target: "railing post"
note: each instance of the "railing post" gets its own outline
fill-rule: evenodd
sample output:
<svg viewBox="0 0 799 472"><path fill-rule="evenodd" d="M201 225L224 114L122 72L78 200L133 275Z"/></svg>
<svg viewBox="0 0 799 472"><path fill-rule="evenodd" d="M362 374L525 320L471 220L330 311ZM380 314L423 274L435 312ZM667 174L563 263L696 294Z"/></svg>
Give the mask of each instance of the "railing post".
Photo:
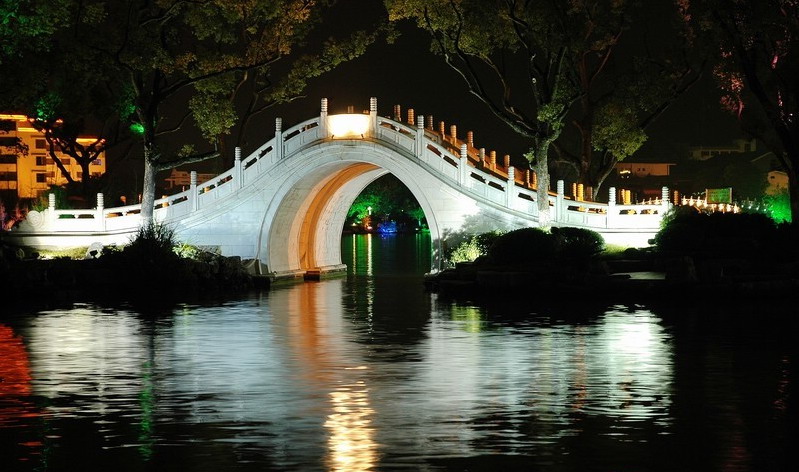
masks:
<svg viewBox="0 0 799 472"><path fill-rule="evenodd" d="M618 214L618 210L616 208L617 198L616 187L609 187L609 193L608 206L606 216L606 227L610 228L614 227L616 215Z"/></svg>
<svg viewBox="0 0 799 472"><path fill-rule="evenodd" d="M284 155L284 144L282 128L282 118L277 117L275 123L275 151L277 160L281 160Z"/></svg>
<svg viewBox="0 0 799 472"><path fill-rule="evenodd" d="M234 189L241 189L243 185L243 168L241 158L241 148L237 146L234 150Z"/></svg>
<svg viewBox="0 0 799 472"><path fill-rule="evenodd" d="M416 126L416 137L414 145L415 147L415 154L417 158L422 159L425 148L424 117L422 116L418 116Z"/></svg>
<svg viewBox="0 0 799 472"><path fill-rule="evenodd" d="M468 165L468 151L467 144L463 143L460 147L460 158L458 164L458 168L459 172L458 177L458 183L461 187L465 184Z"/></svg>
<svg viewBox="0 0 799 472"><path fill-rule="evenodd" d="M190 173L190 189L189 193L190 197L190 202L192 211L197 211L199 206L199 197L197 189L197 172L193 170Z"/></svg>
<svg viewBox="0 0 799 472"><path fill-rule="evenodd" d="M562 217L564 214L563 208L564 206L564 192L565 184L563 180L558 180L556 185L557 193L555 209L554 221L562 222ZM544 197L548 199L548 196Z"/></svg>
<svg viewBox="0 0 799 472"><path fill-rule="evenodd" d="M508 179L506 185L506 205L509 209L512 208L513 198L514 200L515 180L515 167L509 165L507 168Z"/></svg>
<svg viewBox="0 0 799 472"><path fill-rule="evenodd" d="M48 221L50 225L51 230L55 229L54 225L57 220L55 212L56 209L55 204L55 194L51 192L48 196L48 204L47 215Z"/></svg>
<svg viewBox="0 0 799 472"><path fill-rule="evenodd" d="M370 115L369 136L374 138L378 138L378 134L377 111L377 97L370 97Z"/></svg>
<svg viewBox="0 0 799 472"><path fill-rule="evenodd" d="M320 106L320 116L319 127L320 139L326 139L330 137L328 134L327 120L328 114L328 102L327 98L322 98Z"/></svg>
<svg viewBox="0 0 799 472"><path fill-rule="evenodd" d="M96 218L98 221L98 227L101 232L105 230L104 205L104 197L103 193L97 193Z"/></svg>

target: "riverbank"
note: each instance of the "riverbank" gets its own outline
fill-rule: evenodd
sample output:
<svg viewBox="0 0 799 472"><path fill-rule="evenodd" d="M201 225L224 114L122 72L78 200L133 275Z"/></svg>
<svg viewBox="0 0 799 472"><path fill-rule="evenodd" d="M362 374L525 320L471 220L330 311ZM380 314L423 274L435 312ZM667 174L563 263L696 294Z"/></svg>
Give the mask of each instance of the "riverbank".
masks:
<svg viewBox="0 0 799 472"><path fill-rule="evenodd" d="M696 255L664 255L650 254L635 258L595 260L585 269L574 269L561 264L552 263L532 268L500 266L476 263L460 263L454 268L427 275L424 283L427 290L457 299L478 300L493 297L521 298L530 297L544 298L613 299L620 300L679 299L683 297L687 302L694 299L743 298L799 298L799 265L795 262L754 261L743 258L725 258Z"/></svg>
<svg viewBox="0 0 799 472"><path fill-rule="evenodd" d="M198 259L178 258L168 261L156 261L140 260L134 264L114 254L93 258L80 259L62 258L44 259L35 254L27 254L14 248L5 248L0 254L0 284L17 299L60 300L73 300L126 299L141 301L156 301L224 296L262 287L265 282L251 275L240 258L207 253Z"/></svg>

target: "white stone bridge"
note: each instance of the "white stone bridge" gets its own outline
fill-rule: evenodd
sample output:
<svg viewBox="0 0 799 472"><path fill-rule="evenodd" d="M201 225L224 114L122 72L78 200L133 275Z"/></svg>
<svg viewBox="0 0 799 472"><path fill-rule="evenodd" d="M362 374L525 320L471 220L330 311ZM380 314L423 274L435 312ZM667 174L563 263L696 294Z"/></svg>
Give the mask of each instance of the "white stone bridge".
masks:
<svg viewBox="0 0 799 472"><path fill-rule="evenodd" d="M377 100L372 98L369 113L328 115L326 98L322 100L321 114L284 131L278 117L274 137L244 158L237 148L234 167L199 186L194 172L189 190L155 201L154 221L171 226L179 240L193 245L217 248L223 255L236 256L253 263L254 272L275 278L300 277L307 272L342 270L340 243L346 215L355 198L371 182L389 172L407 186L424 211L433 245L432 273L442 268L442 248L457 237L497 229L507 230L538 225L537 195L530 170L517 170L506 162L497 162L495 155L474 147L469 132L464 140L458 139L454 125L447 134L443 124L433 130L432 117L415 117L410 109L405 122L377 115ZM29 212L25 221L2 237L12 243L42 248L85 247L97 242L104 245L128 243L140 225L140 205L104 208L102 195L98 195L97 208L86 210L57 210L51 197L49 209ZM663 188L663 198L652 204L616 205L615 189L610 189L610 204L580 201L565 196L563 181L557 181L557 190L541 197L549 199L553 226L587 227L602 234L607 242L642 247L658 230L662 216L670 207L667 188Z"/></svg>

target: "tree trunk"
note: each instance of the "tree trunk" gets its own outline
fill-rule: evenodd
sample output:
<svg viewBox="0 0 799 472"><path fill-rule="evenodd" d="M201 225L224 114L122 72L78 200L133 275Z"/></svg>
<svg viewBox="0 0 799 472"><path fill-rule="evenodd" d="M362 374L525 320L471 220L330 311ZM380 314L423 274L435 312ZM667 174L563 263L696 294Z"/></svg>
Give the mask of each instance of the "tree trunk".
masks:
<svg viewBox="0 0 799 472"><path fill-rule="evenodd" d="M535 151L535 159L534 168L537 178L537 184L536 188L537 196L537 206L539 215L538 219L540 228L550 228L552 219L548 195L550 184L550 179L548 165L548 150L549 144L537 146L539 147Z"/></svg>
<svg viewBox="0 0 799 472"><path fill-rule="evenodd" d="M156 181L156 169L150 160L150 152L145 149L145 160L144 173L142 185L141 216L141 226L145 227L153 223L153 219Z"/></svg>

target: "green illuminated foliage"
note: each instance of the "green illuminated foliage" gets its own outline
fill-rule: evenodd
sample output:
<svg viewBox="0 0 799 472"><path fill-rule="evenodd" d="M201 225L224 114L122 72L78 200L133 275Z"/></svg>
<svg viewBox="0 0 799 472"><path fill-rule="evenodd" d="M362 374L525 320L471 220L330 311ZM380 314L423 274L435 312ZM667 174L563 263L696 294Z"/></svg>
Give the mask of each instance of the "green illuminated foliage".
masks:
<svg viewBox="0 0 799 472"><path fill-rule="evenodd" d="M129 128L131 132L135 135L140 136L144 135L145 130L144 126L140 123L136 122L130 124Z"/></svg>
<svg viewBox="0 0 799 472"><path fill-rule="evenodd" d="M791 223L792 221L791 203L787 189L782 189L774 194L764 196L763 201L766 206L768 213L775 222L780 223Z"/></svg>

